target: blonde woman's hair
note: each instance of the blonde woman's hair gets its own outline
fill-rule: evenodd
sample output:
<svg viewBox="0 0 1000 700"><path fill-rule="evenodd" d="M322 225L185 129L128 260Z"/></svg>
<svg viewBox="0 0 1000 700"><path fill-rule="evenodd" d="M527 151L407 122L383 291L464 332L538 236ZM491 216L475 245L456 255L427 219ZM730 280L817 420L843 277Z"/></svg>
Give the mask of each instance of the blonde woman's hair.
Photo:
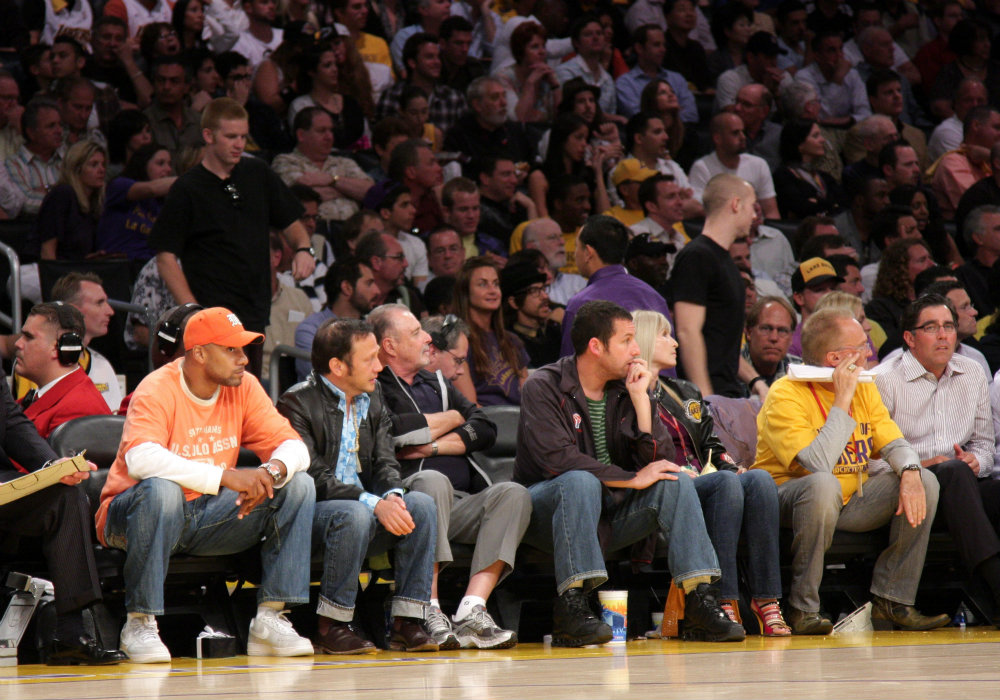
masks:
<svg viewBox="0 0 1000 700"><path fill-rule="evenodd" d="M821 298L815 307L815 311L827 308L846 308L850 310L856 320L863 313L863 304L860 298L851 294L837 290L835 290Z"/></svg>
<svg viewBox="0 0 1000 700"><path fill-rule="evenodd" d="M670 331L670 323L664 315L656 311L648 310L636 310L632 315L635 326L635 338L640 350L640 356L648 365L652 364L656 340L664 330Z"/></svg>
<svg viewBox="0 0 1000 700"><path fill-rule="evenodd" d="M96 153L103 154L106 166L108 162L108 155L106 149L101 145L91 140L84 140L78 142L68 149L62 165L59 184L67 184L73 189L82 212L93 217L99 217L103 209L105 194L105 187L104 183L92 193L87 193L82 183L80 175L85 164Z"/></svg>

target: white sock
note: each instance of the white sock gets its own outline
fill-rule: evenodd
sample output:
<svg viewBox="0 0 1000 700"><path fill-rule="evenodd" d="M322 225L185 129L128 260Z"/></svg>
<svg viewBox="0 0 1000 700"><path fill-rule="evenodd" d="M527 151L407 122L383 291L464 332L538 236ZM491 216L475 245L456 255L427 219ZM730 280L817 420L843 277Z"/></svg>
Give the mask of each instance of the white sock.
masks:
<svg viewBox="0 0 1000 700"><path fill-rule="evenodd" d="M435 598L431 598L429 602L431 606L438 608L440 611L440 606L439 599Z"/></svg>
<svg viewBox="0 0 1000 700"><path fill-rule="evenodd" d="M471 614L475 606L480 605L485 607L486 603L485 599L477 596L466 595L459 604L454 619L456 622L460 622Z"/></svg>

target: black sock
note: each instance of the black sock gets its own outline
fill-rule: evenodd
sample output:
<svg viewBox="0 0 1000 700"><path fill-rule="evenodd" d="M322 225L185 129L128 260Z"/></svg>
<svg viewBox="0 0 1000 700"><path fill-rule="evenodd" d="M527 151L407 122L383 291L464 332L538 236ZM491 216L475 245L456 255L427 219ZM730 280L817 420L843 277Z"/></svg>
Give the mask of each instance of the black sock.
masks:
<svg viewBox="0 0 1000 700"><path fill-rule="evenodd" d="M81 608L80 609L57 615L55 635L57 639L67 642L75 642L81 637L87 634L84 624L83 617Z"/></svg>

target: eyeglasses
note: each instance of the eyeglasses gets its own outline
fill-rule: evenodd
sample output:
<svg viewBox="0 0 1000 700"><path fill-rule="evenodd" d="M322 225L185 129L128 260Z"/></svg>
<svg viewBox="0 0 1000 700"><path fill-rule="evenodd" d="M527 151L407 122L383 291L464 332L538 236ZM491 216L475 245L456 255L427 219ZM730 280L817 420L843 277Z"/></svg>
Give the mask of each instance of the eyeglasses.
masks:
<svg viewBox="0 0 1000 700"><path fill-rule="evenodd" d="M171 29L169 30L165 30L160 32L157 39L166 39L172 37L178 37L176 30Z"/></svg>
<svg viewBox="0 0 1000 700"><path fill-rule="evenodd" d="M250 80L251 77L249 73L230 73L228 78L236 82Z"/></svg>
<svg viewBox="0 0 1000 700"><path fill-rule="evenodd" d="M240 208L242 200L240 193L235 184L230 181L224 184L223 187L224 191L230 196L232 202L236 208Z"/></svg>
<svg viewBox="0 0 1000 700"><path fill-rule="evenodd" d="M534 285L520 291L526 296L537 296L543 293L548 294L550 287L549 285Z"/></svg>
<svg viewBox="0 0 1000 700"><path fill-rule="evenodd" d="M384 259L390 259L395 261L401 264L405 259L405 253L399 253L399 254L379 256Z"/></svg>
<svg viewBox="0 0 1000 700"><path fill-rule="evenodd" d="M761 334L769 335L776 332L781 337L787 337L792 334L792 329L788 327L778 327L766 324L761 324L755 327Z"/></svg>
<svg viewBox="0 0 1000 700"><path fill-rule="evenodd" d="M452 358L455 363L456 367L460 367L464 365L467 361L467 357L461 356L456 354L450 350L445 352L447 352Z"/></svg>
<svg viewBox="0 0 1000 700"><path fill-rule="evenodd" d="M937 335L942 329L947 334L951 334L957 331L956 325L952 323L939 324L935 322L931 322L911 329L913 331L919 331L929 335Z"/></svg>

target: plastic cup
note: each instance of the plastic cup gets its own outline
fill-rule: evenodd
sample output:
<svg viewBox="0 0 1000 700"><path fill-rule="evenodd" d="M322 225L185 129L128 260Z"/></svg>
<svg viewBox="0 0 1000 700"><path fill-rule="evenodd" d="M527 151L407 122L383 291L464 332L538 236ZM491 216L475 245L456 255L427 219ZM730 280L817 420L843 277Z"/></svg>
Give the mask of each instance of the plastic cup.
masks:
<svg viewBox="0 0 1000 700"><path fill-rule="evenodd" d="M627 638L627 606L628 590L612 590L610 591L599 591L598 595L602 610L603 621L612 628L613 635L611 642L615 644L625 643Z"/></svg>

